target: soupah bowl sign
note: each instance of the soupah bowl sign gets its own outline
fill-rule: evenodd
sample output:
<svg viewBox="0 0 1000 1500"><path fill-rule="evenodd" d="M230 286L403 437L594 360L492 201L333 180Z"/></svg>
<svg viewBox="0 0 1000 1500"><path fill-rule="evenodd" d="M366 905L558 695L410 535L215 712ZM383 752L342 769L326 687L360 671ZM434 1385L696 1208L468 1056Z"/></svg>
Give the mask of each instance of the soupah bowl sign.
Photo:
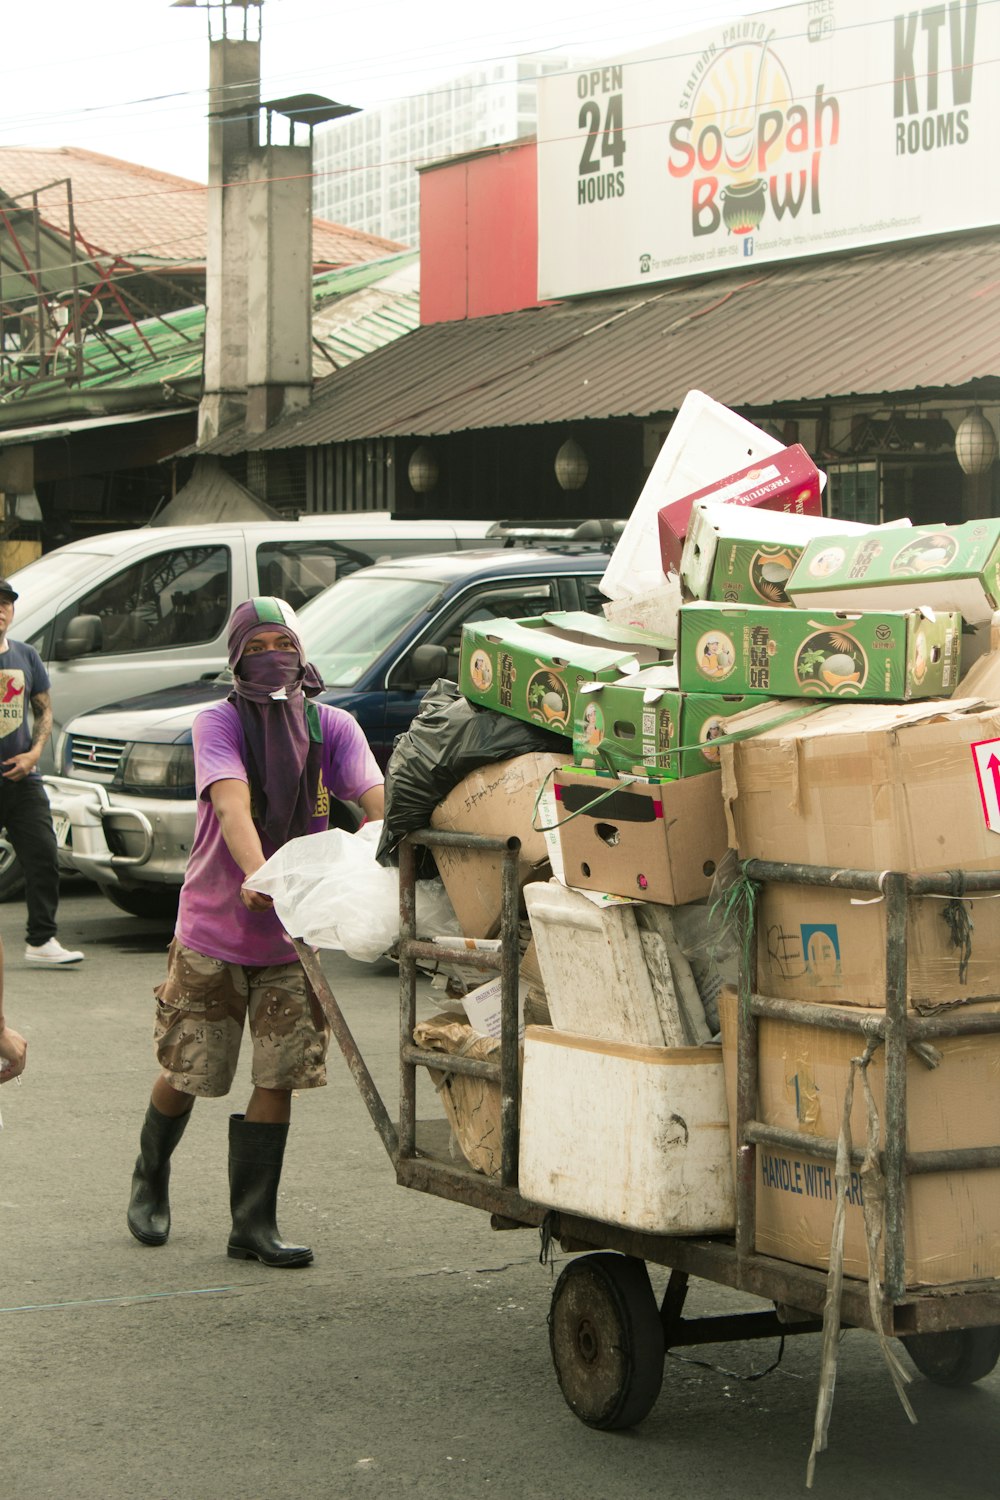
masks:
<svg viewBox="0 0 1000 1500"><path fill-rule="evenodd" d="M539 297L543 299L706 272L746 262L768 262L1000 223L1000 180L990 157L1000 129L1000 91L991 84L988 64L1000 54L1000 5L979 0L951 0L912 8L885 0L810 0L779 10L757 13L619 60L540 81L538 141Z"/></svg>

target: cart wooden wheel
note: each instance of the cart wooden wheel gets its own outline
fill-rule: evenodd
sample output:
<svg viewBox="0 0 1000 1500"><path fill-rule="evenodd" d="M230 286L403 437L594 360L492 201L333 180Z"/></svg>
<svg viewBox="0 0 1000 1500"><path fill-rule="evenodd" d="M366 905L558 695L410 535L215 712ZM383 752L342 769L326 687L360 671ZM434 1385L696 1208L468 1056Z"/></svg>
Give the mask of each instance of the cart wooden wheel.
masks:
<svg viewBox="0 0 1000 1500"><path fill-rule="evenodd" d="M589 1254L566 1264L554 1288L549 1317L550 1349L560 1387L568 1406L586 1425L603 1430L625 1429L639 1423L653 1407L662 1386L665 1352L663 1327L644 1261L610 1252Z"/></svg>
<svg viewBox="0 0 1000 1500"><path fill-rule="evenodd" d="M903 1340L904 1346L920 1373L937 1384L952 1387L968 1386L982 1379L994 1369L1000 1357L1000 1327L982 1327L962 1330L951 1330L912 1335Z"/></svg>

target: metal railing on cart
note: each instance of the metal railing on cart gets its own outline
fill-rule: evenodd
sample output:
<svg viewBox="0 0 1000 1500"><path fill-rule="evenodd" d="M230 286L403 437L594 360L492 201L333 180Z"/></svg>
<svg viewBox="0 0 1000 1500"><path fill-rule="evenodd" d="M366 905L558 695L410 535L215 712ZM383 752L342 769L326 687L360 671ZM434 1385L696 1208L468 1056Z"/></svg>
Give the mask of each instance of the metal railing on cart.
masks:
<svg viewBox="0 0 1000 1500"><path fill-rule="evenodd" d="M830 1288L830 1272L759 1253L755 1235L758 1147L804 1149L818 1158L835 1160L839 1142L770 1125L758 1120L757 1068L760 1021L770 1018L839 1031L857 1031L860 1040L885 1044L884 1142L878 1158L884 1185L882 1261L877 1278L845 1277L838 1289L838 1323L901 1338L921 1373L942 1385L967 1385L990 1373L1000 1356L1000 1280L993 1278L938 1287L906 1287L906 1183L917 1174L980 1171L1000 1168L1000 1141L971 1149L912 1151L907 1148L907 1059L909 1051L951 1037L1000 1035L1000 994L980 998L998 1005L953 1006L944 1014L920 1015L907 1002L907 927L910 898L1000 893L1000 873L916 875L746 861L742 870L751 883L777 882L872 893L885 899L885 1016L874 1019L870 1010L772 998L756 993L754 964L745 965L738 1015L736 1114L736 1222L734 1235L664 1236L592 1219L523 1197L518 1186L520 1056L519 1031L519 840L422 829L399 846L400 906L399 1106L394 1123L324 977L317 953L297 943L303 963L396 1172L399 1185L486 1211L495 1230L534 1229L569 1254L590 1252L568 1262L551 1293L550 1341L556 1373L568 1405L586 1424L604 1429L632 1426L649 1412L660 1390L665 1352L682 1347L821 1331ZM500 857L500 950L483 952L416 938L417 850L454 850ZM418 979L430 965L450 962L500 975L501 1023L499 1062L425 1049L415 1043ZM499 1089L501 1132L499 1171L488 1177L452 1154L446 1121L417 1120L417 1073L420 1068L478 1077ZM771 1302L769 1309L706 1317L682 1316L691 1275ZM646 1266L667 1267L671 1275L658 1305ZM860 1165L865 1152L858 1146L850 1159Z"/></svg>

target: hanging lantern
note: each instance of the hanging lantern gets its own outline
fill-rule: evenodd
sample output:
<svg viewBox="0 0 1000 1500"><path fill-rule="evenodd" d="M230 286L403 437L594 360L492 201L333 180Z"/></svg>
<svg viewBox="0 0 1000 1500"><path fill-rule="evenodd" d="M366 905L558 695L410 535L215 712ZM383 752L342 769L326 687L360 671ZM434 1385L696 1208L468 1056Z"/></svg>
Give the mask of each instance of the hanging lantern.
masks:
<svg viewBox="0 0 1000 1500"><path fill-rule="evenodd" d="M957 430L955 436L955 454L961 469L968 475L982 474L989 470L996 458L998 449L997 437L990 423L978 407L969 411Z"/></svg>
<svg viewBox="0 0 1000 1500"><path fill-rule="evenodd" d="M557 482L564 491L576 491L581 489L586 482L589 471L589 462L584 451L574 439L570 438L563 443L556 456L554 466Z"/></svg>
<svg viewBox="0 0 1000 1500"><path fill-rule="evenodd" d="M431 491L437 483L439 476L439 467L433 452L427 445L421 444L410 457L407 469L407 475L410 485L414 492L421 494Z"/></svg>

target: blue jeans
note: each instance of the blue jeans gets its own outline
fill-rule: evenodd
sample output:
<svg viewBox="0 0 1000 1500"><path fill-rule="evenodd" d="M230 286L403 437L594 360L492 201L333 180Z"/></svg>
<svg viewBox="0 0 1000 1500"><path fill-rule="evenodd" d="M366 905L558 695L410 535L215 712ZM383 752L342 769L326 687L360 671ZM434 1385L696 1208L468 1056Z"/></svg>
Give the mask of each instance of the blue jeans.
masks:
<svg viewBox="0 0 1000 1500"><path fill-rule="evenodd" d="M30 776L19 782L0 781L0 821L22 867L26 885L27 928L26 941L33 946L40 946L57 933L56 918L59 894L59 876L57 846L47 795L39 776Z"/></svg>

